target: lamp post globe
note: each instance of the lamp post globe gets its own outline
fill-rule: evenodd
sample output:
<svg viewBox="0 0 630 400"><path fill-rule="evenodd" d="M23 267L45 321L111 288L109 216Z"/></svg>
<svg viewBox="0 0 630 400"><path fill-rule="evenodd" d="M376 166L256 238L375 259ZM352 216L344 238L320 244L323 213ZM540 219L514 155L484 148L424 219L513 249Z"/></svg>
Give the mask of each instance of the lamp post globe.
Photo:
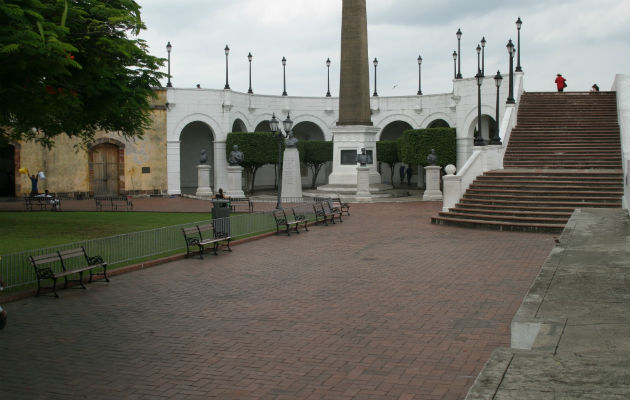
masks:
<svg viewBox="0 0 630 400"><path fill-rule="evenodd" d="M167 43L166 48L168 56L168 71L167 75L168 75L167 87L172 87L171 78L171 65L170 56L172 48L170 41L168 42Z"/></svg>
<svg viewBox="0 0 630 400"><path fill-rule="evenodd" d="M491 140L490 145L501 145L502 143L499 134L500 123L499 120L499 114L500 116L499 109L500 88L502 81L503 77L501 75L499 70L497 70L497 74L494 76L494 80L497 91L496 98L496 106L495 110L496 120L495 118L496 124L496 131L494 136Z"/></svg>
<svg viewBox="0 0 630 400"><path fill-rule="evenodd" d="M417 94L420 95L422 95L421 84L421 65L423 60L421 56L420 54L417 59L419 71L419 89Z"/></svg>

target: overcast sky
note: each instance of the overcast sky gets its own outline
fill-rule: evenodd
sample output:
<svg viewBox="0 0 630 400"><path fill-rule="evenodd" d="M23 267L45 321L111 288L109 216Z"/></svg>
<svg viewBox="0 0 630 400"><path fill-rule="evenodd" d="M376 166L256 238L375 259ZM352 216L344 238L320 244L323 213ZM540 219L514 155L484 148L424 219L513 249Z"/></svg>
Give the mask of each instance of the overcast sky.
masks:
<svg viewBox="0 0 630 400"><path fill-rule="evenodd" d="M452 52L457 49L456 31L459 27L463 33L461 44L461 70L465 78L474 76L477 68L476 48L482 37L486 38L485 57L486 76L507 72L509 59L506 47L509 38L517 42L516 18L521 17L521 63L525 76L524 86L527 91L553 91L555 75L562 72L568 83L568 90L589 90L593 82L608 91L616 73L630 74L630 0L477 0L367 0L368 36L371 93L374 83L372 60L378 58L377 89L380 96L414 95L418 89L418 55L422 56L422 90L425 95L452 92L453 65ZM287 92L291 96L323 96L326 92L326 58L331 58L330 81L332 96L338 96L342 0L138 0L147 30L140 35L149 43L151 54L167 58L166 43L171 41L171 74L174 87L190 88L198 84L203 88L223 89L225 82L225 45L229 45L229 83L233 91L248 92L248 52L252 53L252 88L256 94L278 95L282 93L282 58L286 57Z"/></svg>

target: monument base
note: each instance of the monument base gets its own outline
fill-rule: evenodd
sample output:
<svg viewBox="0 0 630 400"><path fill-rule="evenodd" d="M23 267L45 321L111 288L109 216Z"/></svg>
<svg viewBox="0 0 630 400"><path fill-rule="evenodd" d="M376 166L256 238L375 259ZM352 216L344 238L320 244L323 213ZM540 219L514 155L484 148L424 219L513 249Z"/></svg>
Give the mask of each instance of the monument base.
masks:
<svg viewBox="0 0 630 400"><path fill-rule="evenodd" d="M426 188L423 196L423 200L429 201L433 201L442 200L443 196L440 190L440 176L441 166L425 166L426 176Z"/></svg>
<svg viewBox="0 0 630 400"><path fill-rule="evenodd" d="M299 154L298 149L294 147L289 147L285 149L283 157L282 182L281 193L281 198L302 198L302 190Z"/></svg>
<svg viewBox="0 0 630 400"><path fill-rule="evenodd" d="M228 183L228 187L224 194L230 197L246 197L242 189L242 174L243 168L237 165L235 166L227 166Z"/></svg>
<svg viewBox="0 0 630 400"><path fill-rule="evenodd" d="M357 181L356 202L372 202L372 197L370 192L369 171L369 167L365 166L357 167Z"/></svg>
<svg viewBox="0 0 630 400"><path fill-rule="evenodd" d="M210 186L210 177L211 169L210 165L206 164L201 164L197 166L198 174L198 184L196 193L196 196L207 197L211 197L213 194L212 189Z"/></svg>
<svg viewBox="0 0 630 400"><path fill-rule="evenodd" d="M329 185L349 185L356 186L357 182L357 163L356 158L358 153L360 153L362 148L366 148L366 152L371 158L371 162L366 165L369 170L369 184L381 184L381 178L376 168L376 139L379 129L372 126L360 125L345 125L343 126L337 126L332 129L333 135L333 171L329 178Z"/></svg>

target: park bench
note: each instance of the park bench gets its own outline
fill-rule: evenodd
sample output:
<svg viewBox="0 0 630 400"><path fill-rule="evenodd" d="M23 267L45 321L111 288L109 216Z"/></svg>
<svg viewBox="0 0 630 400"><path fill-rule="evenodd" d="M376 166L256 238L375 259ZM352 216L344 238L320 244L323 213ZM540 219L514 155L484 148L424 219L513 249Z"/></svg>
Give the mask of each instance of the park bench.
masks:
<svg viewBox="0 0 630 400"><path fill-rule="evenodd" d="M253 203L249 197L229 197L230 204L230 208L232 212L244 212L253 213L254 208Z"/></svg>
<svg viewBox="0 0 630 400"><path fill-rule="evenodd" d="M52 289L55 297L59 297L56 291L56 284L58 279L64 278L64 288L67 288L69 282L78 282L81 288L86 289L83 283L83 273L89 271L89 283L92 283L94 276L100 276L100 280L110 281L107 275L107 263L99 256L89 257L86 252L83 246L77 248L36 256L29 256L30 261L34 268L38 284L38 288L36 296L40 295L41 289ZM42 286L42 281L49 279L53 281L52 286ZM69 279L73 275L78 275L78 279Z"/></svg>
<svg viewBox="0 0 630 400"><path fill-rule="evenodd" d="M289 236L292 229L299 234L299 225L303 224L305 230L308 231L307 223L308 223L305 215L297 214L293 208L292 211L292 217L288 217L286 211L283 209L277 209L272 212L276 225L276 234L279 234L282 228L287 234Z"/></svg>
<svg viewBox="0 0 630 400"><path fill-rule="evenodd" d="M331 199L330 198L323 201L322 202L323 208L326 214L328 214L333 222L334 224L334 220L336 216L340 222L344 222L342 220L342 212L340 208L334 206Z"/></svg>
<svg viewBox="0 0 630 400"><path fill-rule="evenodd" d="M212 245L212 248L215 256L218 255L217 251L219 246L222 245L227 247L227 251L232 251L230 246L231 236L226 232L218 231L213 224L203 224L201 225L195 225L194 227L182 228L182 230L186 244L187 250L186 257L187 257L194 252L193 248L198 246L200 259L203 259L203 252L206 246Z"/></svg>
<svg viewBox="0 0 630 400"><path fill-rule="evenodd" d="M40 210L46 210L49 206L52 211L60 211L60 199L50 195L43 195L29 196L24 196L25 205L25 209L33 211L34 207Z"/></svg>
<svg viewBox="0 0 630 400"><path fill-rule="evenodd" d="M130 198L125 196L95 196L94 198L97 211L103 211L104 206L105 207L114 211L122 210L123 208L127 211L133 210L133 204Z"/></svg>
<svg viewBox="0 0 630 400"><path fill-rule="evenodd" d="M337 208L341 211L342 215L345 212L348 216L350 215L349 211L350 205L348 202L343 202L339 196L336 197L331 199L332 203L332 206Z"/></svg>
<svg viewBox="0 0 630 400"><path fill-rule="evenodd" d="M341 211L337 208L331 206L328 200L324 200L313 203L313 207L315 215L315 223L323 223L327 226L329 221L335 224L335 217L338 217L339 222L343 222L341 218Z"/></svg>

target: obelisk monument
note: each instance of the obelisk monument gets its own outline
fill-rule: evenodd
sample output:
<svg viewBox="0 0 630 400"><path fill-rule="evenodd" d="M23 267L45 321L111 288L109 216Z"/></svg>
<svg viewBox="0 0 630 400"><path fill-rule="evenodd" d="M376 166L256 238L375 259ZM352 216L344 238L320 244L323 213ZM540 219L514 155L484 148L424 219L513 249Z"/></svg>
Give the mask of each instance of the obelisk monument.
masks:
<svg viewBox="0 0 630 400"><path fill-rule="evenodd" d="M376 136L379 130L373 127L371 119L369 77L369 61L368 56L366 0L342 0L342 15L339 114L337 126L333 128L334 145L333 164L333 171L329 178L329 186L357 186L357 168L356 157L363 147L371 157L371 162L367 166L369 170L370 184L380 183L380 177L376 168Z"/></svg>

